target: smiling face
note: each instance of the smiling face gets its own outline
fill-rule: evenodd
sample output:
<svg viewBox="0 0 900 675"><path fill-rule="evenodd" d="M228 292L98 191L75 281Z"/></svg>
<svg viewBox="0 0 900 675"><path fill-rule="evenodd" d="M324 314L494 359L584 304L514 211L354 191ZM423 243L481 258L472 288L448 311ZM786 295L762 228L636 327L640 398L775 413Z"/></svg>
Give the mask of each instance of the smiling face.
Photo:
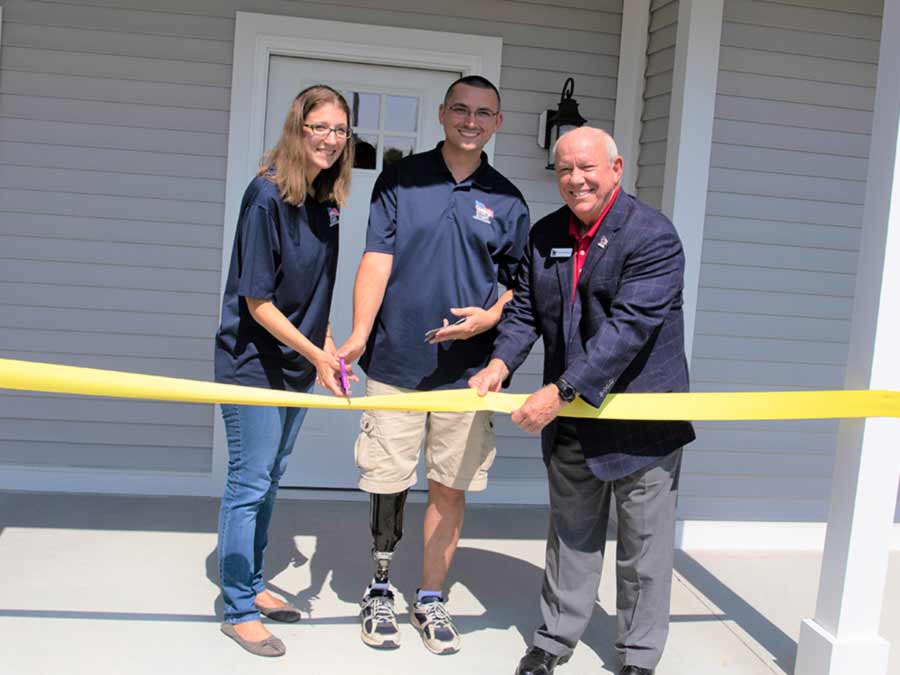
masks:
<svg viewBox="0 0 900 675"><path fill-rule="evenodd" d="M502 123L502 115L499 111L499 102L496 95L491 89L476 87L461 83L454 86L447 99L439 108L439 120L444 129L446 145L453 151L469 153L479 153Z"/></svg>
<svg viewBox="0 0 900 675"><path fill-rule="evenodd" d="M346 137L341 139L330 129L339 128L347 129L349 124L346 113L339 107L327 101L317 106L306 115L303 123L304 138L306 145L306 165L310 182L320 172L329 168L337 161L347 141ZM310 128L323 125L329 127L329 131L323 136L316 135Z"/></svg>
<svg viewBox="0 0 900 675"><path fill-rule="evenodd" d="M623 165L622 156L616 156L611 162L608 156L606 134L600 130L586 127L574 130L561 137L557 146L555 161L555 167L560 194L572 213L585 225L590 225L596 222L621 180Z"/></svg>

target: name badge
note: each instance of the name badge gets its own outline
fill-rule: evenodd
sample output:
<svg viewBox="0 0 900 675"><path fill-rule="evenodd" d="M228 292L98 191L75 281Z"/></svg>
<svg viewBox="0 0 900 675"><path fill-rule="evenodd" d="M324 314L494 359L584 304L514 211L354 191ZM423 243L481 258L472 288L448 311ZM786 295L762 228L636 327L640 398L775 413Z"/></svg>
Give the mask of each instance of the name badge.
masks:
<svg viewBox="0 0 900 675"><path fill-rule="evenodd" d="M573 250L572 248L552 248L550 254L551 258L567 258L572 256Z"/></svg>

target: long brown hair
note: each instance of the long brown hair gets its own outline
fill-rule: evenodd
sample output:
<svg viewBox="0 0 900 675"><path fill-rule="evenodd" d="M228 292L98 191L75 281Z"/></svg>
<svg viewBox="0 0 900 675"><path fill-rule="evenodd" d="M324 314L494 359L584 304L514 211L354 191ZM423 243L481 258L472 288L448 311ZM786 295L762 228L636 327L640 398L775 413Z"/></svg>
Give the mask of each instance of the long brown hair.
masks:
<svg viewBox="0 0 900 675"><path fill-rule="evenodd" d="M304 125L307 115L320 105L330 103L345 111L349 125L351 119L349 106L341 94L327 85L317 84L302 90L295 98L287 115L281 136L273 149L263 157L257 175L265 177L278 186L280 195L285 201L298 206L304 204L307 194L311 194L318 201L334 200L340 207L344 204L349 194L354 153L352 138L348 138L340 155L331 167L320 172L310 186L308 181L306 163L308 152L305 136Z"/></svg>

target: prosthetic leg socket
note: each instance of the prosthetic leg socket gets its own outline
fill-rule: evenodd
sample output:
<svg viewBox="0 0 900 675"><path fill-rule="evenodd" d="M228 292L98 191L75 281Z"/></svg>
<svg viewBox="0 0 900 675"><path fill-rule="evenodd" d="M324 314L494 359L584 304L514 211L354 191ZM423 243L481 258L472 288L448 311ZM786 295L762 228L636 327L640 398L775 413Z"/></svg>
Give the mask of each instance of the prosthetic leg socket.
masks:
<svg viewBox="0 0 900 675"><path fill-rule="evenodd" d="M391 494L370 494L370 525L373 538L373 557L376 563L375 579L376 583L387 583L389 576L389 566L395 547L402 537L403 531L403 516L408 490L399 493Z"/></svg>

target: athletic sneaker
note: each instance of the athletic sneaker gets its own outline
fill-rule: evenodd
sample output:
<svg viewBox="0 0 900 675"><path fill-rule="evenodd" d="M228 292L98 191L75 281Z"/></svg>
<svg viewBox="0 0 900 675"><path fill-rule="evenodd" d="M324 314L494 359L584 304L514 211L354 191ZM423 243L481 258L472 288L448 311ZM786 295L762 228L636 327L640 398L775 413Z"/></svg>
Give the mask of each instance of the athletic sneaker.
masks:
<svg viewBox="0 0 900 675"><path fill-rule="evenodd" d="M361 637L363 642L374 648L381 649L397 649L400 645L400 634L394 609L394 596L391 590L374 589L369 585L360 603Z"/></svg>
<svg viewBox="0 0 900 675"><path fill-rule="evenodd" d="M460 650L460 637L445 606L444 599L439 596L427 596L420 602L415 602L410 610L411 623L420 633L424 644L429 651L436 654L453 654Z"/></svg>

